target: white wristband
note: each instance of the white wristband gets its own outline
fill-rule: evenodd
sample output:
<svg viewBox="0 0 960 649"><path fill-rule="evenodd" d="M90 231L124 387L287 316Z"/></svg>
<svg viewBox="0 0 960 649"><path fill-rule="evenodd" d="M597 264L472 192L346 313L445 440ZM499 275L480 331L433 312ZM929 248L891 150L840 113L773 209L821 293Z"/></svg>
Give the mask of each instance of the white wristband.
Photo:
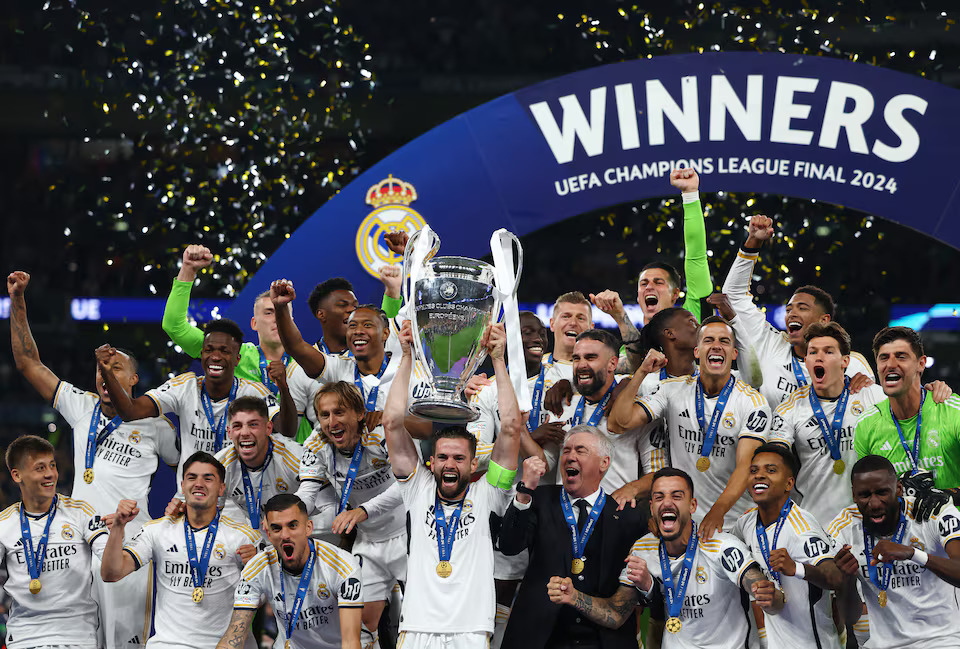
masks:
<svg viewBox="0 0 960 649"><path fill-rule="evenodd" d="M699 201L699 191L695 190L691 192L683 192L681 195L683 204L693 203Z"/></svg>
<svg viewBox="0 0 960 649"><path fill-rule="evenodd" d="M915 548L913 556L911 559L913 562L922 567L926 565L928 561L928 555L924 551Z"/></svg>
<svg viewBox="0 0 960 649"><path fill-rule="evenodd" d="M805 564L797 562L796 567L795 577L799 579L805 579Z"/></svg>

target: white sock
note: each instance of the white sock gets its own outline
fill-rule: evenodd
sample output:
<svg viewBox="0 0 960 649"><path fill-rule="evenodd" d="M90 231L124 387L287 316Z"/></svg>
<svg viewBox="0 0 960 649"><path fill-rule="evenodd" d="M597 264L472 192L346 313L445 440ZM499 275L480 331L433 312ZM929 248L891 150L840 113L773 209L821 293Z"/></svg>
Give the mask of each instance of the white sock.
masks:
<svg viewBox="0 0 960 649"><path fill-rule="evenodd" d="M494 633L490 643L490 649L500 649L501 644L510 613L510 607L497 603L496 608Z"/></svg>

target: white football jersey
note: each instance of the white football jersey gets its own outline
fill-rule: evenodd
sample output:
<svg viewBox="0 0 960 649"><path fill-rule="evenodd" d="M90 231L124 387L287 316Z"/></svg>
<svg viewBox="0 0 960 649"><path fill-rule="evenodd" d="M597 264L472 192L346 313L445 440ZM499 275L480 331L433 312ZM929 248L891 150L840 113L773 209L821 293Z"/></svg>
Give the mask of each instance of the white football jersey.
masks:
<svg viewBox="0 0 960 649"><path fill-rule="evenodd" d="M887 606L881 607L878 601L879 589L870 578L865 556L862 516L855 505L841 511L827 530L834 541L836 550L847 544L860 566L857 578L864 597L869 617L869 648L884 649L919 647L926 649L955 649L960 647L960 610L958 606L956 589L929 570L911 561L898 561L884 566L893 570L887 590ZM922 523L914 520L910 514L913 504L913 498L906 498L906 528L902 543L924 551L931 557L947 558L946 544L960 538L960 511L952 504L945 505L937 515Z"/></svg>
<svg viewBox="0 0 960 649"><path fill-rule="evenodd" d="M813 646L839 648L840 642L833 619L830 594L805 580L780 574L780 587L786 598L784 609L775 615L764 615L767 646L779 649L808 649ZM773 545L776 523L766 528L767 546L770 552L778 548L784 548L795 562L816 565L835 556L830 538L811 514L794 503L777 539L777 545ZM760 549L756 531L757 509L753 508L739 518L731 533L743 542L768 579L774 580Z"/></svg>
<svg viewBox="0 0 960 649"><path fill-rule="evenodd" d="M82 501L59 495L49 532L47 549L39 577L42 589L35 595L29 592L30 575L25 559L20 522L21 503L15 503L0 513L0 544L2 548L5 579L2 586L11 601L6 629L6 648L15 649L53 645L98 646L98 608L93 595L92 552L101 557L107 538L105 524L91 506ZM47 523L47 514L35 515L27 513L32 541L35 549Z"/></svg>
<svg viewBox="0 0 960 649"><path fill-rule="evenodd" d="M309 581L309 586L290 640L293 649L341 649L339 608L363 608L363 598L359 564L354 555L322 541L314 540L314 566ZM235 592L234 609L256 610L265 603L271 603L279 632L275 642L277 647L284 647L288 637L286 616L291 610L298 591L301 575L290 574L282 568L275 547L269 546L251 559L243 570ZM280 582L282 578L286 602L282 596Z"/></svg>
<svg viewBox="0 0 960 649"><path fill-rule="evenodd" d="M484 478L472 483L466 494L451 553L452 574L444 579L437 574L439 556L434 511L436 502L437 486L434 476L424 465L418 465L414 473L404 479L398 479L409 522L410 530L407 579L400 619L400 631L428 633L493 633L496 606L493 575L494 567L493 544L490 527L490 514L503 515L511 497L511 491L493 487ZM455 504L442 504L447 521L456 508Z"/></svg>
<svg viewBox="0 0 960 649"><path fill-rule="evenodd" d="M870 385L849 397L843 417L839 443L841 458L845 465L842 475L834 471L834 463L810 403L808 385L797 390L775 409L768 441L781 443L796 450L800 463L795 492L799 495L798 501L818 520L832 520L836 513L853 503L850 472L858 458L854 445L854 431L861 416L871 406L886 398L882 390L878 385ZM838 401L821 397L820 403L829 426L832 425Z"/></svg>
<svg viewBox="0 0 960 649"><path fill-rule="evenodd" d="M353 508L364 506L369 518L357 525L358 538L371 542L383 541L403 534L405 530L405 519L402 500L390 465L382 425L373 430L362 434L360 442L363 447L359 467L347 502ZM329 502L339 503L343 487L352 457L339 453L318 428L306 441L304 452L299 464L300 490L296 493L307 505L309 511L320 509Z"/></svg>
<svg viewBox="0 0 960 649"><path fill-rule="evenodd" d="M642 473L644 475L654 472L669 465L669 439L663 418L658 418L641 428L638 437L638 451ZM643 380L637 394L641 397L651 396L659 390L662 380L659 373L655 372L647 375ZM673 378L669 376L664 378Z"/></svg>
<svg viewBox="0 0 960 649"><path fill-rule="evenodd" d="M262 482L262 491L258 505L262 513L262 506L275 495L282 493L295 493L299 486L298 474L300 458L304 448L292 440L277 434L270 437L273 444L273 453L271 461L265 470L261 467L257 470L247 470L255 498ZM215 455L224 466L226 471L225 484L225 504L224 513L232 519L250 526L251 522L247 507L240 459L235 448L232 444ZM254 531L262 532L258 526Z"/></svg>
<svg viewBox="0 0 960 649"><path fill-rule="evenodd" d="M737 446L741 439L753 439L763 442L767 440L771 419L770 408L758 391L737 378L726 403L710 456L710 467L704 472L698 471L697 466L705 434L699 427L696 409L696 392L697 376L687 376L663 380L658 391L637 401L648 413L651 420L665 418L672 467L684 470L692 477L699 506L693 517L699 523L724 491L736 465ZM753 504L745 492L724 517L724 529L730 529L737 519ZM704 420L709 424L717 402L717 397L704 397Z"/></svg>
<svg viewBox="0 0 960 649"><path fill-rule="evenodd" d="M745 647L749 628L748 615L741 603L741 580L747 569L757 564L750 558L749 552L740 540L729 534L717 533L710 541L699 541L694 561L694 567L687 586L680 615L682 627L678 634L663 632L662 649L674 649L693 647L716 649L740 649ZM645 560L651 576L660 586L661 593L665 593L659 556L659 538L649 534L635 542L630 553ZM684 559L682 555L670 558L670 567L673 583L677 586ZM620 575L620 584L634 586L627 577L625 566ZM669 616L665 604L665 617Z"/></svg>
<svg viewBox="0 0 960 649"><path fill-rule="evenodd" d="M134 522L135 527L127 528L131 533L149 519L147 503L153 476L161 459L170 466L176 466L180 457L175 429L172 423L163 416L122 423L97 447L93 463L94 479L89 485L83 480L88 435L92 416L99 399L97 394L82 390L67 382L61 381L56 388L53 404L73 430L73 461L75 466L72 496L89 504L101 515L115 513L119 500L128 499L136 500L140 511ZM98 433L111 421L101 413L97 428Z"/></svg>
<svg viewBox="0 0 960 649"><path fill-rule="evenodd" d="M754 303L750 288L754 265L759 253L739 250L724 283L722 291L727 295L731 306L736 313L736 317L729 321L739 339L751 344L762 372L763 382L760 391L774 409L799 387L793 364L794 354L786 334L768 322L765 315ZM852 351L846 375L852 377L859 372L875 380L876 376L866 358L858 353ZM810 380L809 373L802 359L797 359L807 385Z"/></svg>
<svg viewBox="0 0 960 649"><path fill-rule="evenodd" d="M316 425L317 421L313 400L316 393L323 384L317 380L309 377L299 364L291 358L286 368L287 384L292 399L297 409L299 418L306 417L312 426Z"/></svg>
<svg viewBox="0 0 960 649"><path fill-rule="evenodd" d="M203 378L190 371L169 380L159 387L147 391L146 396L156 404L160 413L171 412L176 413L179 419L181 452L177 475L177 484L182 480L182 464L198 450L213 454L221 450L216 448L216 435L209 422L201 401L201 394ZM237 377L239 383L236 396L251 396L263 399L267 403L270 419L279 413L279 406L276 399L264 385ZM227 416L228 398L212 402L214 420L218 423ZM230 444L225 425L224 448Z"/></svg>
<svg viewBox="0 0 960 649"><path fill-rule="evenodd" d="M124 548L133 558L137 569L147 566L151 560L155 563L157 593L154 624L156 634L147 643L148 647L174 649L214 649L228 626L232 613L235 589L239 581L243 564L236 550L243 545L257 545L261 538L249 526L221 515L203 587L205 595L199 604L191 599L194 588L182 515L177 517L166 517L146 522L142 529ZM202 551L209 526L194 531L197 553Z"/></svg>

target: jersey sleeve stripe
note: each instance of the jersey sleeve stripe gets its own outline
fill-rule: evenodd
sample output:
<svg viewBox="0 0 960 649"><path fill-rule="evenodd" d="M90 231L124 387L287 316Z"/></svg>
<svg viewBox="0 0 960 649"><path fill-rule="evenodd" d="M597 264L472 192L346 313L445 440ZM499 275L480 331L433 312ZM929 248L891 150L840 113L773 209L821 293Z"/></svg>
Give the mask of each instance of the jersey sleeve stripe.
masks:
<svg viewBox="0 0 960 649"><path fill-rule="evenodd" d="M60 496L60 502L63 506L75 509L79 509L88 515L92 516L96 515L96 511L89 504L84 501L75 499L65 496Z"/></svg>
<svg viewBox="0 0 960 649"><path fill-rule="evenodd" d="M335 553L317 544L317 556L330 566L336 570L342 577L346 577L351 572L352 567Z"/></svg>
<svg viewBox="0 0 960 649"><path fill-rule="evenodd" d="M97 532L89 539L88 544L93 545L94 541L104 535L108 534L108 531L106 529L102 529Z"/></svg>
<svg viewBox="0 0 960 649"><path fill-rule="evenodd" d="M143 560L131 547L126 546L122 549L129 554L134 561L136 569L140 569L145 563Z"/></svg>
<svg viewBox="0 0 960 649"><path fill-rule="evenodd" d="M401 477L394 472L395 477L398 482L407 482L414 477L419 469L420 464L421 463L417 462L413 471L409 475Z"/></svg>
<svg viewBox="0 0 960 649"><path fill-rule="evenodd" d="M9 506L4 510L0 514L0 521L4 520L9 517L14 513L19 511L20 504L19 502Z"/></svg>
<svg viewBox="0 0 960 649"><path fill-rule="evenodd" d="M64 388L65 382L60 379L57 384L52 402L52 407L57 408L58 406L58 402L62 389Z"/></svg>

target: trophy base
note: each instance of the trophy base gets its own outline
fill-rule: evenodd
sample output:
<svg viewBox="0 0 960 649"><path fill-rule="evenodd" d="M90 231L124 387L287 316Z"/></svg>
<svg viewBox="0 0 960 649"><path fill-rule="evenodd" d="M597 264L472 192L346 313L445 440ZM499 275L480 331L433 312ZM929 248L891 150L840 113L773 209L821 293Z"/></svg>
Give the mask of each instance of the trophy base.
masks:
<svg viewBox="0 0 960 649"><path fill-rule="evenodd" d="M479 418L479 412L466 404L440 399L424 399L415 402L410 406L409 411L413 415L436 422L456 425L471 422Z"/></svg>

